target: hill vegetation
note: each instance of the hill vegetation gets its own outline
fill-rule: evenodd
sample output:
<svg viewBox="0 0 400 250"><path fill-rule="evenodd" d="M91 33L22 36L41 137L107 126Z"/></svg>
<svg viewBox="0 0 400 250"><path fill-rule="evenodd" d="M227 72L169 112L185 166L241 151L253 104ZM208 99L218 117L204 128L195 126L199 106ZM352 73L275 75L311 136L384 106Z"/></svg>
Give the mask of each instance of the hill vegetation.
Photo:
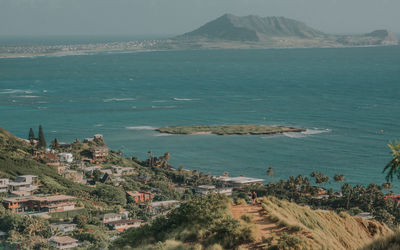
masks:
<svg viewBox="0 0 400 250"><path fill-rule="evenodd" d="M156 130L162 133L179 134L206 134L229 135L251 135L264 134L275 134L289 132L303 132L306 130L293 127L276 126L254 125L223 125L215 126L199 125L197 126L173 126L163 127Z"/></svg>

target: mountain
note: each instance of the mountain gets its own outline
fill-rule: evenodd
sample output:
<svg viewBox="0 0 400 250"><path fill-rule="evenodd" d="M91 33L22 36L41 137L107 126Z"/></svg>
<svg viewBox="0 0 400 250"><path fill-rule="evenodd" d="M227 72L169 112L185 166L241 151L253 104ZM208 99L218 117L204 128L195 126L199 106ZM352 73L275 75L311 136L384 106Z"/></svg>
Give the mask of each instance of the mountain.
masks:
<svg viewBox="0 0 400 250"><path fill-rule="evenodd" d="M303 23L295 20L283 17L261 17L253 15L242 17L235 16L231 14L226 14L210 22L191 32L183 34L180 38L196 38L200 39L202 38L220 40L245 41L261 41L269 37L293 37L308 38L323 37L324 33L321 32L309 27Z"/></svg>
<svg viewBox="0 0 400 250"><path fill-rule="evenodd" d="M299 21L283 17L261 17L252 15L240 17L230 14L226 14L218 18L205 24L197 29L178 36L171 39L165 48L178 48L180 49L201 48L298 48L331 47L358 46L374 46L397 45L399 40L394 34L387 30L377 30L370 33L359 35L333 35L322 32L310 27Z"/></svg>

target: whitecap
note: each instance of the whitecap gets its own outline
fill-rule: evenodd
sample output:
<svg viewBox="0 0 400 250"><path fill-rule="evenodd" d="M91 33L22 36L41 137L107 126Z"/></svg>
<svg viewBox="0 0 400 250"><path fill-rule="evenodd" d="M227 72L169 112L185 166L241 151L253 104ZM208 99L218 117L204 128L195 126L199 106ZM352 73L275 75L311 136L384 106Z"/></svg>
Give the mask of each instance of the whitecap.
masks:
<svg viewBox="0 0 400 250"><path fill-rule="evenodd" d="M114 102L123 101L133 101L137 99L133 98L108 98L110 99L105 99L102 101L107 102L112 102L116 101Z"/></svg>
<svg viewBox="0 0 400 250"><path fill-rule="evenodd" d="M41 92L46 93L47 93L47 90L44 90Z"/></svg>
<svg viewBox="0 0 400 250"><path fill-rule="evenodd" d="M156 127L148 126L130 126L126 127L126 129L131 130L153 130L157 129Z"/></svg>
<svg viewBox="0 0 400 250"><path fill-rule="evenodd" d="M311 135L325 133L332 131L329 129L320 129L314 128L316 129L306 129L306 131L302 132L301 133L305 135Z"/></svg>
<svg viewBox="0 0 400 250"><path fill-rule="evenodd" d="M307 136L301 133L293 132L284 132L286 133L281 133L285 136L291 138L303 138Z"/></svg>
<svg viewBox="0 0 400 250"><path fill-rule="evenodd" d="M39 98L40 96L27 95L23 95L21 96L15 96L13 97L20 98Z"/></svg>
<svg viewBox="0 0 400 250"><path fill-rule="evenodd" d="M105 125L102 124L95 124L95 127L101 127Z"/></svg>
<svg viewBox="0 0 400 250"><path fill-rule="evenodd" d="M187 101L200 100L198 99L184 98L172 98L176 101Z"/></svg>
<svg viewBox="0 0 400 250"><path fill-rule="evenodd" d="M158 103L164 103L169 101L167 100L155 100L151 102Z"/></svg>
<svg viewBox="0 0 400 250"><path fill-rule="evenodd" d="M164 133L158 133L160 134L156 134L153 136L162 137L167 136L171 136L174 134Z"/></svg>
<svg viewBox="0 0 400 250"><path fill-rule="evenodd" d="M0 91L0 94L11 94L22 93L26 93L24 92L28 91L30 90L26 90L12 89L2 89L4 90ZM31 91L30 93L32 93Z"/></svg>

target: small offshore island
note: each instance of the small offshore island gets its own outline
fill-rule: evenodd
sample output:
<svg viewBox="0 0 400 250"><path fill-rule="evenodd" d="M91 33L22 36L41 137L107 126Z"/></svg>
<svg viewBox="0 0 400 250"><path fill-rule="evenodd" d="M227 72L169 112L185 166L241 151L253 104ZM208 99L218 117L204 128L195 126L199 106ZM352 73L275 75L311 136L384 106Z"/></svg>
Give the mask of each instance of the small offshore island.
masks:
<svg viewBox="0 0 400 250"><path fill-rule="evenodd" d="M167 126L155 130L161 133L194 135L192 134L206 134L229 135L251 135L272 134L276 134L290 132L303 132L307 130L299 128L293 127L280 126L258 125L217 125L213 126L203 125L195 125L193 126Z"/></svg>

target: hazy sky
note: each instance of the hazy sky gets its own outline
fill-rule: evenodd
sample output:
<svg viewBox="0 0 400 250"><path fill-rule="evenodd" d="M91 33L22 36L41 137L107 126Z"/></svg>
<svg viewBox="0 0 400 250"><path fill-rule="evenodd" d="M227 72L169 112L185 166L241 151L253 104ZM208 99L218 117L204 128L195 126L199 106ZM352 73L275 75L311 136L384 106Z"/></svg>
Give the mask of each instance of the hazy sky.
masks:
<svg viewBox="0 0 400 250"><path fill-rule="evenodd" d="M180 34L191 30L225 13L231 13L237 15L283 16L299 20L319 30L330 33L363 33L378 29L386 28L396 32L400 32L400 0L0 0L0 36L15 35L121 35L136 36L154 34Z"/></svg>

